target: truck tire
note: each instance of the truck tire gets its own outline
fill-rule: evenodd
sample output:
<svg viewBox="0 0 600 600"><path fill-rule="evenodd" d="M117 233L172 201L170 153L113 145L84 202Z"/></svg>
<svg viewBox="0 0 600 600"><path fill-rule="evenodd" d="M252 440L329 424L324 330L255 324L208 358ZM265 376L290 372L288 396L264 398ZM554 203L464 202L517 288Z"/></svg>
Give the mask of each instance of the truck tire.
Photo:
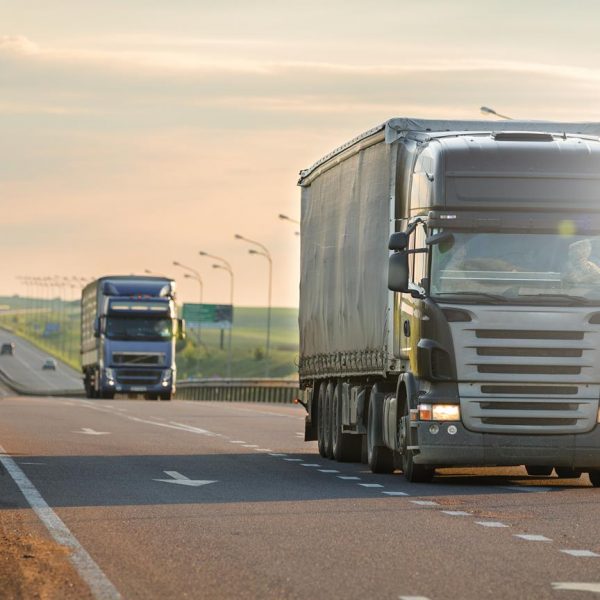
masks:
<svg viewBox="0 0 600 600"><path fill-rule="evenodd" d="M394 470L394 461L393 452L387 448L376 444L375 436L376 424L375 402L379 400L378 396L384 396L376 391L376 385L371 389L368 412L367 439L368 465L373 473L392 473Z"/></svg>
<svg viewBox="0 0 600 600"><path fill-rule="evenodd" d="M325 453L325 457L332 459L333 457L333 447L332 443L333 433L333 404L334 386L333 382L329 382L326 387L325 398L324 440Z"/></svg>
<svg viewBox="0 0 600 600"><path fill-rule="evenodd" d="M342 398L342 383L340 382L335 387L333 395L333 417L332 422L333 426L332 439L333 456L337 462L359 462L361 457L362 441L361 436L342 432L342 409L343 405Z"/></svg>
<svg viewBox="0 0 600 600"><path fill-rule="evenodd" d="M110 400L114 399L115 393L114 391L103 391L99 394L99 398L103 399L107 399Z"/></svg>
<svg viewBox="0 0 600 600"><path fill-rule="evenodd" d="M402 404L402 416L399 420L398 426L399 442L401 455L402 469L405 479L412 483L426 483L432 480L434 473L434 469L428 466L415 464L414 459L414 451L409 449L410 441L410 416L408 403L405 398Z"/></svg>
<svg viewBox="0 0 600 600"><path fill-rule="evenodd" d="M528 475L542 477L551 476L554 468L550 466L524 465Z"/></svg>
<svg viewBox="0 0 600 600"><path fill-rule="evenodd" d="M554 467L555 471L558 477L562 479L576 479L580 477L582 473L580 470L574 469L567 467Z"/></svg>
<svg viewBox="0 0 600 600"><path fill-rule="evenodd" d="M317 437L319 454L324 458L326 457L325 442L325 396L326 386L325 382L322 382L319 387L317 410Z"/></svg>
<svg viewBox="0 0 600 600"><path fill-rule="evenodd" d="M588 473L591 484L595 487L600 487L600 470L592 470L588 472Z"/></svg>

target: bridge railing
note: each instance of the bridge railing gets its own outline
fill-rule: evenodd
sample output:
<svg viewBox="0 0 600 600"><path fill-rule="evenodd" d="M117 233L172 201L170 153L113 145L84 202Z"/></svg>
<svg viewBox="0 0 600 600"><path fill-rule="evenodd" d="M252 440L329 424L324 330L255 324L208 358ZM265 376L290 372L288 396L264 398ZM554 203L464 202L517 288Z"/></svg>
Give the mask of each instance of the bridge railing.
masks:
<svg viewBox="0 0 600 600"><path fill-rule="evenodd" d="M204 379L188 380L177 382L176 399L203 401L255 402L276 403L292 403L299 395L299 387L297 381L286 379L274 379L257 378L253 379Z"/></svg>

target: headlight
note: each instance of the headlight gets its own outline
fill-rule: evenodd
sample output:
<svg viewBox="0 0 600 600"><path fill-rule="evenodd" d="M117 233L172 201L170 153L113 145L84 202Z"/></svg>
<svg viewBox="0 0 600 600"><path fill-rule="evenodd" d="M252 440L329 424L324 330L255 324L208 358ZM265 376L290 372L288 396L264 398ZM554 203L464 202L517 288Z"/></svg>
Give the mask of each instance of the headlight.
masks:
<svg viewBox="0 0 600 600"><path fill-rule="evenodd" d="M460 421L460 409L458 405L434 404L419 404L419 419L423 421Z"/></svg>
<svg viewBox="0 0 600 600"><path fill-rule="evenodd" d="M164 381L168 381L171 379L172 375L172 371L169 369L165 370L164 370L162 374L162 380Z"/></svg>
<svg viewBox="0 0 600 600"><path fill-rule="evenodd" d="M113 380L115 379L114 370L110 368L105 368L104 371L105 377L108 379Z"/></svg>

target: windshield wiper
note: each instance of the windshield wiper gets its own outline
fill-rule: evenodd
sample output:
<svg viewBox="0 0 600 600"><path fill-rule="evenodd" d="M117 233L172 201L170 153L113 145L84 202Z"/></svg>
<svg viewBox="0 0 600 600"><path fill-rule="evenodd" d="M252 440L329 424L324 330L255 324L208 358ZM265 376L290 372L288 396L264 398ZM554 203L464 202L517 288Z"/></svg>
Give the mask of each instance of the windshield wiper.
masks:
<svg viewBox="0 0 600 600"><path fill-rule="evenodd" d="M542 300L546 299L551 300L562 300L577 305L589 305L593 302L584 297L580 296L575 296L567 294L551 294L541 293L539 294L520 294L515 298L533 298L538 300ZM599 300L594 303L600 303L600 300Z"/></svg>
<svg viewBox="0 0 600 600"><path fill-rule="evenodd" d="M457 292L439 292L433 295L435 296L469 296L473 297L471 301L475 302L477 298L491 300L503 303L509 302L505 296L488 293L484 292L464 291L459 291Z"/></svg>

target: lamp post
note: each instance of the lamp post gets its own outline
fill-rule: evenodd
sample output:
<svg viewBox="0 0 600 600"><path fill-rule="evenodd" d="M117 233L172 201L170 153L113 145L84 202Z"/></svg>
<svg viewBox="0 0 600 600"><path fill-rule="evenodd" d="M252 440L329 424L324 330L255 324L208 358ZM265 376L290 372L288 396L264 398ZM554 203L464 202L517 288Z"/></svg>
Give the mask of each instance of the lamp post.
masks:
<svg viewBox="0 0 600 600"><path fill-rule="evenodd" d="M278 217L280 219L300 226L300 222L297 220L293 219L288 216L284 214L279 214ZM295 235L300 235L300 232L296 231L295 230Z"/></svg>
<svg viewBox="0 0 600 600"><path fill-rule="evenodd" d="M197 270L183 264L177 261L173 261L172 264L186 271L183 277L193 279L197 281L199 285L199 304L202 305L203 301L203 282L202 278L200 274ZM199 321L198 326L198 342L201 343L201 324Z"/></svg>
<svg viewBox="0 0 600 600"><path fill-rule="evenodd" d="M502 119L509 120L513 120L513 118L509 116L504 115L497 112L493 109L489 107L483 106L480 107L480 112L485 115L488 116L496 116Z"/></svg>
<svg viewBox="0 0 600 600"><path fill-rule="evenodd" d="M259 248L261 250L249 249L250 254L262 256L266 258L269 264L268 295L267 322L266 353L266 363L265 372L267 379L270 375L270 343L272 291L272 258L270 253L266 246L261 243L244 237L238 234L235 234L235 239L244 241Z"/></svg>
<svg viewBox="0 0 600 600"><path fill-rule="evenodd" d="M231 379L232 363L232 341L233 319L234 286L234 274L230 263L226 259L200 250L198 255L219 261L219 264L213 264L212 267L218 269L222 269L229 273L230 279L230 304L232 312L232 319L230 324L228 340L228 350L227 373L228 379Z"/></svg>

